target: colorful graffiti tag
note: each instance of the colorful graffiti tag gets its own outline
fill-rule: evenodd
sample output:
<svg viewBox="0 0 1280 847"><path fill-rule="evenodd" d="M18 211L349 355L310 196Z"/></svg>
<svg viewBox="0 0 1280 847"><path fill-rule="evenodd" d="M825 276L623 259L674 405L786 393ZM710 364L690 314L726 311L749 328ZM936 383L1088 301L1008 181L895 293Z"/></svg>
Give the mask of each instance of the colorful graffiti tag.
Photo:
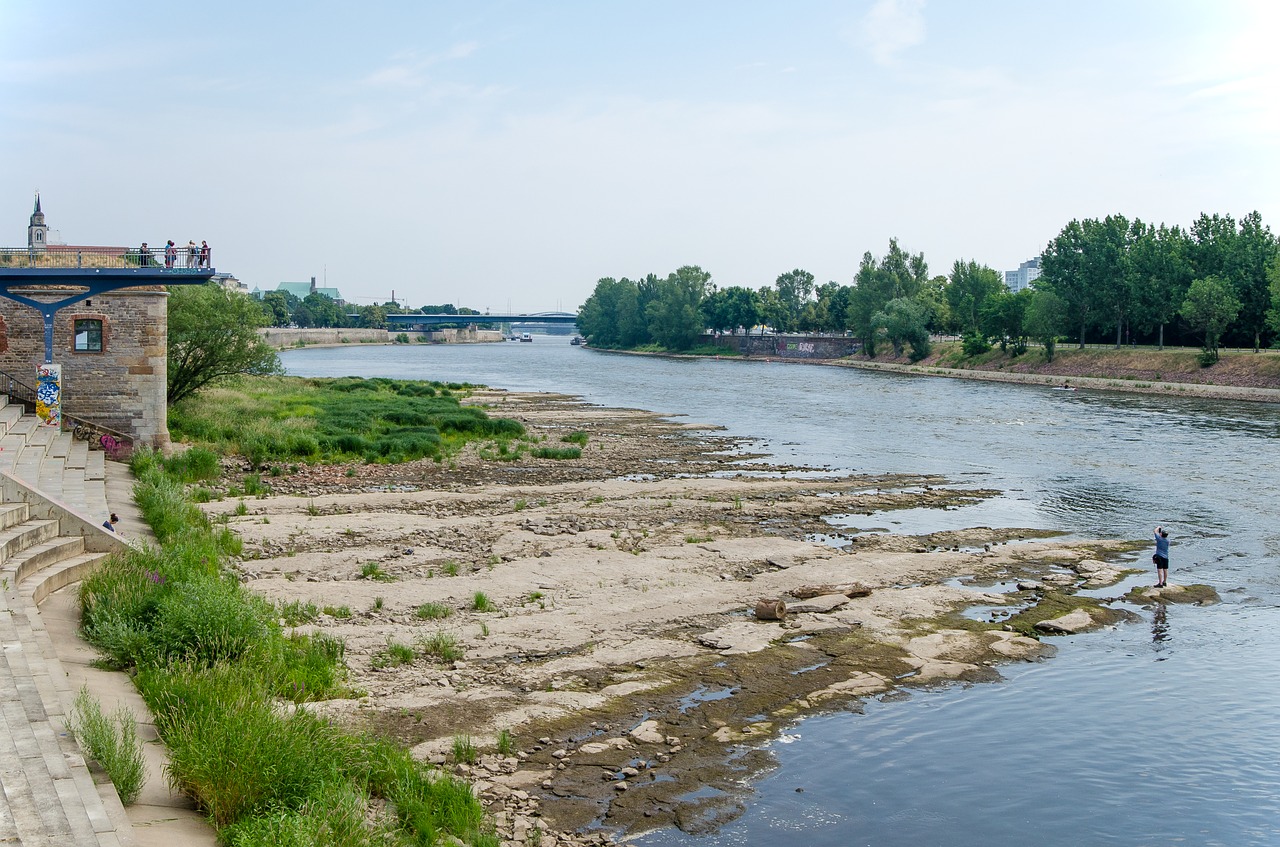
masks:
<svg viewBox="0 0 1280 847"><path fill-rule="evenodd" d="M45 364L38 366L36 395L37 405L37 415L43 425L61 427L61 364Z"/></svg>

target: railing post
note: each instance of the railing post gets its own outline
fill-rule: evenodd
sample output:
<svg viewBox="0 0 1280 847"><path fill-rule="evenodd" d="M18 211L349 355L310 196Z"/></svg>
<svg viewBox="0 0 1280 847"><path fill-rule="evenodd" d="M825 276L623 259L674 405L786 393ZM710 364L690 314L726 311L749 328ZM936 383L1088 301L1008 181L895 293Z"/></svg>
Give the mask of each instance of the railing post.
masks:
<svg viewBox="0 0 1280 847"><path fill-rule="evenodd" d="M77 250L77 269L82 268L82 251Z"/></svg>

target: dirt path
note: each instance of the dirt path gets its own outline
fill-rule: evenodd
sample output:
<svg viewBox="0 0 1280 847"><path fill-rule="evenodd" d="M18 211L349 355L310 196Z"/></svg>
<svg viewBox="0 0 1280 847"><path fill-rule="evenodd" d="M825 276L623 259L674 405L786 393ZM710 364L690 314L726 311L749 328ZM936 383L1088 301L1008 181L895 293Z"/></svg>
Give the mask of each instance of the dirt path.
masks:
<svg viewBox="0 0 1280 847"><path fill-rule="evenodd" d="M545 844L585 840L562 834L590 827L632 832L673 822L693 832L713 828L741 811L742 781L770 765L758 745L801 716L909 685L997 679L999 663L1045 657L1053 648L1019 632L966 619L955 612L971 604L1032 604L1060 589L1113 582L1118 572L1099 561L1126 548L1117 542L1065 546L1030 531L971 530L922 536L842 535L824 517L973 502L997 492L964 489L931 477L834 477L811 473L762 474L737 443L699 425L672 423L650 413L585 406L571 397L486 391L471 398L498 415L520 419L544 446L568 446L563 435L587 433L583 457L574 461L501 456L492 445L443 464L307 468L272 480L276 494L261 499L216 501L205 508L225 517L245 541L244 578L271 600L315 604L320 616L307 625L345 638L353 685L368 695L319 705L325 712L393 734L421 755L469 775L497 815L503 836L521 840L537 829ZM512 756L489 753L473 764L455 764L455 748L466 735L482 751L494 751L504 731L513 738ZM791 610L782 621L759 620L752 612L761 599L783 599ZM981 590L995 580L1022 580L1027 589L1004 594ZM397 665L386 649L390 643L414 648L413 661ZM451 641L463 655L447 662L430 653ZM702 785L722 789L715 797L689 798Z"/></svg>

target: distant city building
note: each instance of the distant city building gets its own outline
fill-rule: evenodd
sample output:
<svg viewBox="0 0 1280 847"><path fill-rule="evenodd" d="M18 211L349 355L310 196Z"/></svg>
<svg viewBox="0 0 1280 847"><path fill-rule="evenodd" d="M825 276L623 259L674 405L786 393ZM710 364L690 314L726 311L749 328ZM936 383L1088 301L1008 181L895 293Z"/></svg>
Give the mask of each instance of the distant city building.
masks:
<svg viewBox="0 0 1280 847"><path fill-rule="evenodd" d="M1040 276L1040 258L1036 257L1020 264L1017 270L1006 271L1004 274L1006 286L1010 292L1016 293L1031 286L1032 282Z"/></svg>
<svg viewBox="0 0 1280 847"><path fill-rule="evenodd" d="M227 273L217 273L212 276L212 281L231 291L237 291L248 294L249 293L247 284Z"/></svg>
<svg viewBox="0 0 1280 847"><path fill-rule="evenodd" d="M340 305L345 304L338 289L331 287L317 287L314 275L309 282L280 282L276 290L292 294L301 300L306 298L309 294L316 293L325 295ZM261 293L255 289L254 296L260 297Z"/></svg>

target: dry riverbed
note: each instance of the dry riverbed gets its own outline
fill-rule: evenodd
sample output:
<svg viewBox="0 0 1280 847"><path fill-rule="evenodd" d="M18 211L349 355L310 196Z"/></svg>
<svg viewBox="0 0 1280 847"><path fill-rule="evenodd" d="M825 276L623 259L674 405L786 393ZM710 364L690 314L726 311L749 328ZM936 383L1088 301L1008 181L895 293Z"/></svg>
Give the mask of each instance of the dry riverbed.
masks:
<svg viewBox="0 0 1280 847"><path fill-rule="evenodd" d="M854 707L862 698L890 696L901 687L997 680L1001 663L1045 658L1054 648L1032 635L1035 622L1058 618L1068 630L1114 624L1126 614L1071 595L1074 587L1109 585L1120 578L1126 542L1064 543L1029 530L971 529L917 536L840 535L824 517L972 503L999 493L917 476L835 476L817 469L766 469L735 442L702 425L673 422L646 412L592 407L565 396L482 391L470 398L496 415L519 419L549 447L575 431L589 437L581 460L513 459L481 447L444 464L315 467L271 479L273 495L244 501L243 516L232 498L205 505L211 515L225 515L245 542L243 577L270 600L308 602L328 611L308 626L345 638L352 685L367 696L317 705L322 712L390 734L471 779L496 816L503 839L523 844L541 832L543 845L590 842L672 823L701 832L730 820L744 807L744 782L772 765L765 743L806 713ZM453 638L464 654L450 663L431 656L424 645L440 633ZM452 753L457 736L469 736L484 754L474 765L456 764ZM756 618L757 602L782 599L789 610L781 621ZM396 665L385 658L389 642L416 648L414 660ZM493 753L503 729L515 740L512 756ZM992 609L981 622L959 614L974 605ZM449 608L447 618L423 617L430 603ZM494 608L475 609L478 591Z"/></svg>

